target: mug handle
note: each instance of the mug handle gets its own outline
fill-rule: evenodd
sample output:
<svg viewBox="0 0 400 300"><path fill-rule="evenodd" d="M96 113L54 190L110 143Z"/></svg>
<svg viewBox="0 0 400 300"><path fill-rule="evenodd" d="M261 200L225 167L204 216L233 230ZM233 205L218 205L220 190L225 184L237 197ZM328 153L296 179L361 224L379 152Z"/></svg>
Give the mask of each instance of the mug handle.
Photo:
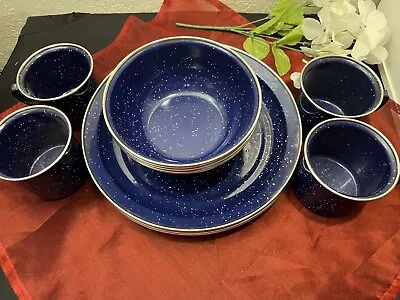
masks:
<svg viewBox="0 0 400 300"><path fill-rule="evenodd" d="M390 98L388 92L386 89L384 89L383 98L381 105L377 108L380 109L390 100Z"/></svg>
<svg viewBox="0 0 400 300"><path fill-rule="evenodd" d="M302 161L302 165L304 169L306 172L311 174L311 172L307 166L305 162L305 159L303 155Z"/></svg>
<svg viewBox="0 0 400 300"><path fill-rule="evenodd" d="M92 85L91 78L77 91L77 92L72 95L75 96L80 96L86 93L91 86Z"/></svg>
<svg viewBox="0 0 400 300"><path fill-rule="evenodd" d="M12 96L16 98L17 100L21 102L29 105L31 104L35 104L35 103L31 101L27 98L25 97L20 93L18 88L16 84L15 83L11 85L11 92Z"/></svg>

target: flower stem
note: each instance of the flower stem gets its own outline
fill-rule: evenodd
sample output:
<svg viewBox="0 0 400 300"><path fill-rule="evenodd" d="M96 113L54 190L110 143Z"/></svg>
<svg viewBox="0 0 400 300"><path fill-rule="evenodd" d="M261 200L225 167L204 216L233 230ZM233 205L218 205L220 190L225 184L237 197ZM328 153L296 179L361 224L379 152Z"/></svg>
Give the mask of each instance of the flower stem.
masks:
<svg viewBox="0 0 400 300"><path fill-rule="evenodd" d="M270 19L269 16L266 16L266 17L250 22L237 26L241 28L242 28L248 25L253 25L262 21L268 20Z"/></svg>
<svg viewBox="0 0 400 300"><path fill-rule="evenodd" d="M247 28L231 26L216 26L200 25L196 25L181 23L176 23L176 26L181 27L195 29L209 30L226 31L236 32L237 33L239 31L249 31L253 29L251 28Z"/></svg>
<svg viewBox="0 0 400 300"><path fill-rule="evenodd" d="M181 27L193 29L210 30L223 31L227 32L231 32L244 35L246 36L250 36L250 32L253 28L246 28L238 26L217 26L199 25L195 25L183 23L176 23L176 26ZM259 37L271 39L276 41L280 39L275 37L262 34L254 34L255 36L259 36ZM293 47L282 45L278 47L282 48L292 50L304 53L301 49L297 49ZM298 44L307 45L306 43L302 42ZM244 26L249 24L245 24L241 26ZM258 20L259 21L263 19Z"/></svg>

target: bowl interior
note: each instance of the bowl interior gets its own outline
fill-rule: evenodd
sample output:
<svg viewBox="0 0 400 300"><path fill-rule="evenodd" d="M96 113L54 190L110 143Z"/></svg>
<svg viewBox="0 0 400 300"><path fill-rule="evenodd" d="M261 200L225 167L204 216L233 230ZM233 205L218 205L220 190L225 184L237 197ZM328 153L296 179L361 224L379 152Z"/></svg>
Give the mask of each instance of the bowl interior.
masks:
<svg viewBox="0 0 400 300"><path fill-rule="evenodd" d="M147 46L126 60L110 80L108 89L105 94L105 103L106 117L116 136L126 147L145 158L158 162L184 164L204 161L227 151L240 143L255 124L260 106L258 89L254 78L250 70L236 55L222 47L202 40L179 39L164 41Z"/></svg>
<svg viewBox="0 0 400 300"><path fill-rule="evenodd" d="M331 188L340 193L348 196L357 197L372 197L380 195L384 193L392 187L398 171L395 155L386 141L378 134L368 127L360 123L350 122L344 120L325 123L312 134L306 149L311 167L320 179Z"/></svg>

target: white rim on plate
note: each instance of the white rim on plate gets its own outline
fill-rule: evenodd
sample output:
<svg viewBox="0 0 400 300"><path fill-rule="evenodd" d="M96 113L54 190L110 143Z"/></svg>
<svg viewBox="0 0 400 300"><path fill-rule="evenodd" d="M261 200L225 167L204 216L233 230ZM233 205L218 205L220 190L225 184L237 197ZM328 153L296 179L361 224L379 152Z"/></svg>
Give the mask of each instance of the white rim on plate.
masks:
<svg viewBox="0 0 400 300"><path fill-rule="evenodd" d="M297 156L296 157L293 166L288 175L287 178L280 188L271 196L271 200L251 213L240 218L232 222L222 225L211 227L196 229L180 229L163 226L146 221L126 211L114 202L114 200L104 191L91 170L85 148L85 124L89 114L90 109L98 92L111 74L111 72L98 87L93 96L89 104L84 117L82 127L82 131L81 135L84 158L91 177L97 187L108 201L119 211L128 218L138 224L149 229L170 234L191 236L206 235L213 234L233 229L246 223L254 219L266 211L274 204L278 197L284 189L291 178L294 172L300 156L302 139L302 132L300 115L294 98L286 84L268 65L251 56L252 57L272 73L280 82L288 94L293 104L293 107L298 117L299 123L299 134L297 142L298 146ZM250 55L243 51L232 47L231 48L248 56Z"/></svg>
<svg viewBox="0 0 400 300"><path fill-rule="evenodd" d="M191 169L192 168L201 167L205 165L214 164L218 165L218 162L239 148L246 145L242 142L247 140L251 135L256 127L261 112L262 104L262 95L261 88L256 75L245 60L243 59L228 47L220 43L208 39L190 36L179 36L175 37L164 38L151 42L140 47L129 54L118 64L107 80L105 90L103 94L103 111L105 122L110 132L114 139L125 152L135 160L147 165L157 165L161 168L167 168L177 170ZM222 48L227 51L236 58L240 60L249 71L252 77L258 93L258 103L256 115L253 123L249 130L237 144L227 151L209 159L200 162L185 164L175 164L158 162L150 159L134 151L119 138L113 127L110 123L106 108L107 100L106 95L108 91L110 83L118 70L123 66L126 61L139 52L148 47L165 41L170 41L172 40L195 40L209 43Z"/></svg>

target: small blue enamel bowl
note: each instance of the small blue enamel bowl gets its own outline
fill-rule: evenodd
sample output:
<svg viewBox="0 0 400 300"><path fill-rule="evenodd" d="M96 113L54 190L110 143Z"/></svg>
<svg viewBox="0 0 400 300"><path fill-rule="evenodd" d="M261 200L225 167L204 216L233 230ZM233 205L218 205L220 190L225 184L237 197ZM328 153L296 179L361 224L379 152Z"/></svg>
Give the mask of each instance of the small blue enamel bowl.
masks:
<svg viewBox="0 0 400 300"><path fill-rule="evenodd" d="M170 173L195 173L212 169L230 159L242 149L248 141L256 126L261 111L262 101L261 89L256 76L247 63L231 50L214 41L196 37L173 37L155 41L141 47L130 54L117 66L107 83L104 94L103 109L106 123L113 137L124 151L134 160L152 169Z"/></svg>
<svg viewBox="0 0 400 300"><path fill-rule="evenodd" d="M398 182L400 169L399 159L395 149L388 139L376 129L369 125L358 120L341 118L335 118L323 122L313 128L305 139L303 161L299 163L294 180L296 195L302 204L315 213L325 216L342 216L352 212L361 203L379 199L391 192Z"/></svg>
<svg viewBox="0 0 400 300"><path fill-rule="evenodd" d="M70 120L74 128L80 128L88 103L96 87L96 84L92 75L93 69L93 60L90 52L83 47L79 45L67 43L60 43L47 46L35 52L26 59L21 65L16 76L16 81L11 88L12 95L21 102L31 105L46 105L56 107L65 113Z"/></svg>
<svg viewBox="0 0 400 300"><path fill-rule="evenodd" d="M49 106L38 105L23 108L11 114L0 122L0 179L13 182L17 182L44 200L53 200L63 198L73 193L82 186L88 176L81 147L72 136L72 128L70 122L65 114L59 110Z"/></svg>
<svg viewBox="0 0 400 300"><path fill-rule="evenodd" d="M372 113L385 104L388 100L380 80L373 70L365 64L350 57L340 56L324 56L315 58L309 62L302 70L300 81L301 85L301 94L299 102L299 109L302 120L303 132L307 133L316 125L320 122L332 118L342 117L345 118L360 118Z"/></svg>

